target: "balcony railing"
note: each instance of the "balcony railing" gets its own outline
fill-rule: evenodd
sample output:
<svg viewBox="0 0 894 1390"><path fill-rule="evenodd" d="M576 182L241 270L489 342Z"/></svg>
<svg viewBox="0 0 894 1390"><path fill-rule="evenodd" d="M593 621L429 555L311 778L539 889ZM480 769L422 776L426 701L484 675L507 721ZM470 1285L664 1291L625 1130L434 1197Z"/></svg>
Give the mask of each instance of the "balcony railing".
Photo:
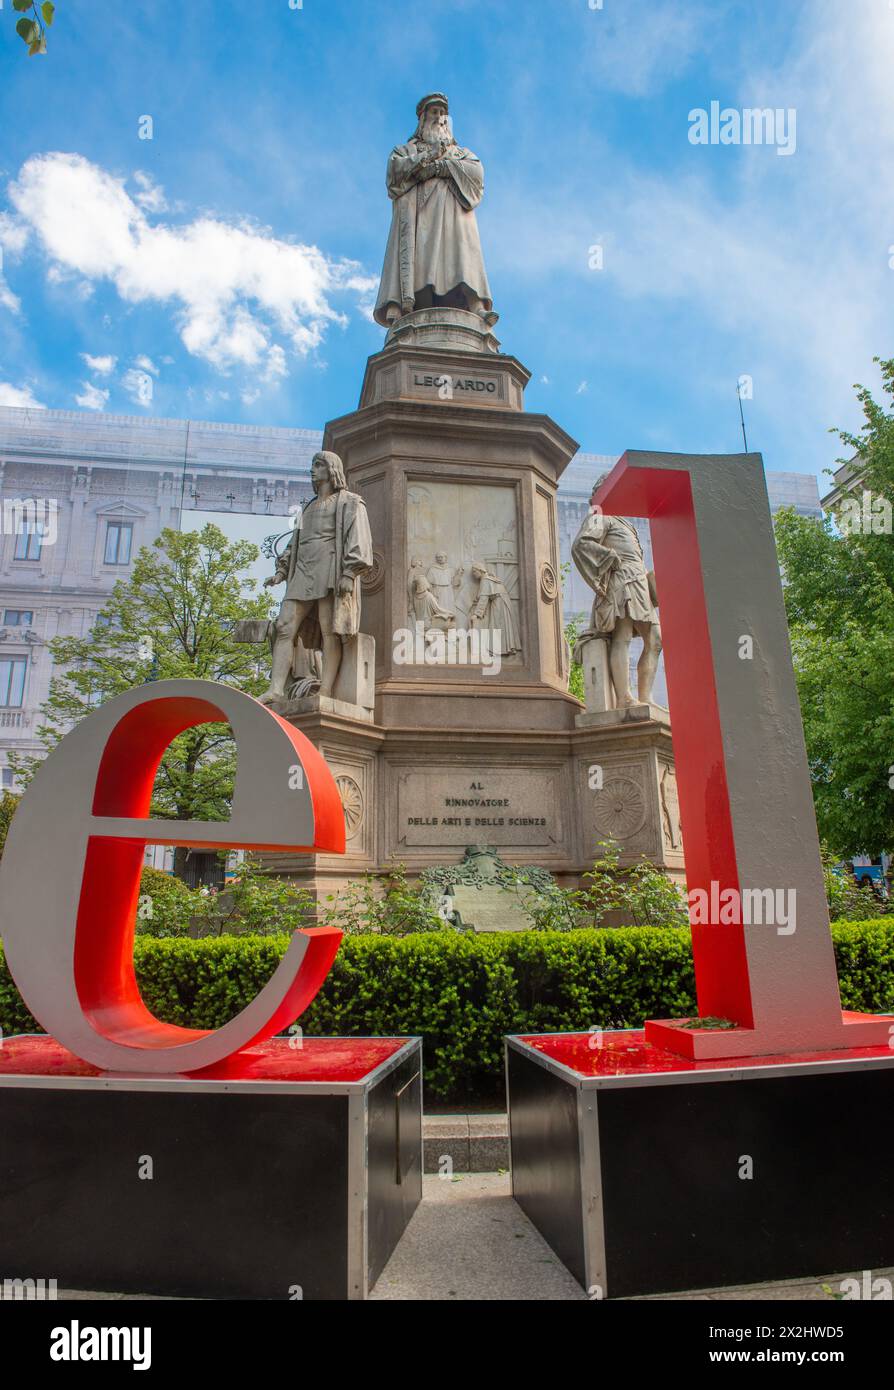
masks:
<svg viewBox="0 0 894 1390"><path fill-rule="evenodd" d="M21 710L6 710L0 710L0 728L28 728L31 724L31 713Z"/></svg>

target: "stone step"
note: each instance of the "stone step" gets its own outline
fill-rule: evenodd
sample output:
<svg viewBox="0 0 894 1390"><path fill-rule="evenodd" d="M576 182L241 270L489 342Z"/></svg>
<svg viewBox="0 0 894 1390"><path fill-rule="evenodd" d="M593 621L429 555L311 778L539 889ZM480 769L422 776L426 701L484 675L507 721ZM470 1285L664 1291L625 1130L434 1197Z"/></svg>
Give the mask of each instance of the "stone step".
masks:
<svg viewBox="0 0 894 1390"><path fill-rule="evenodd" d="M490 1172L509 1169L509 1149L508 1118L506 1114L491 1114L477 1115L460 1114L447 1116L429 1115L423 1116L423 1139L424 1173L453 1172L457 1173Z"/></svg>

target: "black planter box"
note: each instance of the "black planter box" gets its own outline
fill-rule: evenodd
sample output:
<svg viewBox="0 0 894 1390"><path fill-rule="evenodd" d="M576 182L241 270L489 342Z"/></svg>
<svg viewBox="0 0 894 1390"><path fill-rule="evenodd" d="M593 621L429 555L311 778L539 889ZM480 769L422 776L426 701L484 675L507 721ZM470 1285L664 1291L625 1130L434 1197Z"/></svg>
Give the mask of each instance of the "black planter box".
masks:
<svg viewBox="0 0 894 1390"><path fill-rule="evenodd" d="M56 1279L57 1287L216 1299L364 1299L385 1265L422 1196L420 1039L277 1039L245 1053L212 1076L128 1077L98 1072L46 1037L7 1038L0 1049L0 1279Z"/></svg>
<svg viewBox="0 0 894 1390"><path fill-rule="evenodd" d="M693 1063L645 1043L641 1031L506 1038L506 1062L513 1193L519 1204L592 1298L632 1296L889 1267L894 1263L894 1189L884 1157L894 1142L894 1052L881 1046L795 1057Z"/></svg>

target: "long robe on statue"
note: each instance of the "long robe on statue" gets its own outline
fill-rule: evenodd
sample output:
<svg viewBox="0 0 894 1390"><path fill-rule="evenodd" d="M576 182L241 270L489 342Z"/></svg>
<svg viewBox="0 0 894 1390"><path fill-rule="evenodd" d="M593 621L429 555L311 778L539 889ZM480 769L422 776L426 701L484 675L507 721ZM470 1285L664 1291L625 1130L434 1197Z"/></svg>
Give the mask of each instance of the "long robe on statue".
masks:
<svg viewBox="0 0 894 1390"><path fill-rule="evenodd" d="M484 312L492 311L492 297L486 274L474 210L483 197L484 173L480 160L470 151L452 143L442 153L449 175L419 180L419 160L431 150L425 143L414 138L405 145L394 148L389 159L386 180L389 195L393 201L392 221L374 317L379 324L388 326L388 306L395 306L402 314L427 292L443 297L458 290L471 305L479 301Z"/></svg>

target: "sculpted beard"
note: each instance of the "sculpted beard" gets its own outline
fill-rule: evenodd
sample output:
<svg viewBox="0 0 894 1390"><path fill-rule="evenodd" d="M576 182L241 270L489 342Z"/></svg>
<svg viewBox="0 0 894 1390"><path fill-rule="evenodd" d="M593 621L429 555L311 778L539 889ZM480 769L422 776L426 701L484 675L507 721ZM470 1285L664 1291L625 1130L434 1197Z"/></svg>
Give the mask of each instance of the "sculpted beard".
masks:
<svg viewBox="0 0 894 1390"><path fill-rule="evenodd" d="M424 143L430 147L436 155L440 155L453 141L452 131L450 125L449 116L432 114L427 116L424 122L421 137Z"/></svg>

